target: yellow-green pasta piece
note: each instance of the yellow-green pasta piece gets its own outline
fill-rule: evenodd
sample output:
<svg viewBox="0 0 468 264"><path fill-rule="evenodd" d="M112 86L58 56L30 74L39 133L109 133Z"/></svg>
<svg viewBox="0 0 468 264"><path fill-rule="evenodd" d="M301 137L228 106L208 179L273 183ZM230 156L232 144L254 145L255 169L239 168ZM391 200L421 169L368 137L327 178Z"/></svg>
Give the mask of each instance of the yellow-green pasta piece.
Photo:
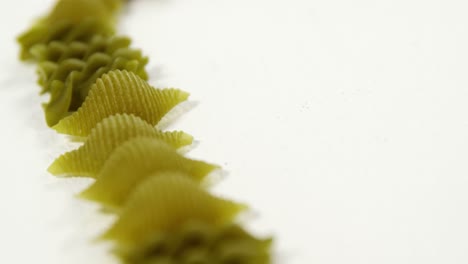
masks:
<svg viewBox="0 0 468 264"><path fill-rule="evenodd" d="M110 239L114 241L119 245L134 247L146 245L155 236L161 233L173 231L177 230L189 221L197 221L205 223L212 226L222 226L233 221L233 220L241 211L245 209L245 206L226 200L211 195L188 176L180 172L167 171L157 173L150 177L140 184L129 197L117 221L102 237L104 239Z"/></svg>
<svg viewBox="0 0 468 264"><path fill-rule="evenodd" d="M192 263L207 263L228 264L232 263L247 264L266 264L270 263L270 258L269 253L272 240L268 238L266 239L260 239L253 236L239 226L234 224L230 224L223 226L212 226L202 222L189 222L172 232L165 232L154 236L146 245L137 247L117 247L113 252L118 256L127 264L132 264L151 263L164 260L179 264Z"/></svg>
<svg viewBox="0 0 468 264"><path fill-rule="evenodd" d="M126 113L138 116L152 125L156 125L166 113L167 113L175 106L188 99L189 94L177 89L156 89L152 87L145 81L133 73L126 71L115 70L103 75L91 88L88 96L81 107L75 112L69 116L64 118L56 125L53 128L60 133L76 136L84 137L88 135L93 127L103 119L108 116L120 113Z"/></svg>
<svg viewBox="0 0 468 264"><path fill-rule="evenodd" d="M116 12L120 7L122 1L110 0L59 0L49 14L40 19L32 28L21 35L18 39L22 47L21 56L22 59L29 59L33 58L30 53L30 49L36 44L47 43L54 40L70 41L71 40L83 39L84 35L88 37L100 33L109 35L113 33L114 29Z"/></svg>
<svg viewBox="0 0 468 264"><path fill-rule="evenodd" d="M100 35L95 35L87 42L74 41L69 43L58 41L53 41L49 43L35 45L31 50L31 54L33 55L35 60L39 62L48 61L56 63L60 62L66 59L74 58L84 60L94 53L99 52L107 54L112 54L120 49L125 49L130 47L131 41L128 37L118 36L113 36L109 37Z"/></svg>
<svg viewBox="0 0 468 264"><path fill-rule="evenodd" d="M46 44L55 41L60 41L66 43L70 43L74 41L88 42L92 37L96 35L111 36L114 32L114 30L109 24L98 19L90 18L84 20L76 25L69 21L62 21L47 25L49 24L40 23L34 26L28 31L18 37L18 41L21 46L20 58L23 60L33 60L35 57L31 54L31 50L33 50L35 45Z"/></svg>
<svg viewBox="0 0 468 264"><path fill-rule="evenodd" d="M40 61L38 66L39 80L39 84L44 87L41 93L49 91L48 85L55 80L65 82L69 74L74 71L81 71L83 81L75 89L79 100L83 101L87 95L90 87L101 75L112 70L118 69L131 71L135 73L140 77L147 80L148 76L144 67L148 62L148 58L142 55L140 50L130 48L130 39L123 37L104 37L99 35L93 37L89 43L75 41L69 44L56 41L52 42L47 45L43 44L35 46L32 50L33 55ZM80 63L81 68L68 68L70 62Z"/></svg>
<svg viewBox="0 0 468 264"><path fill-rule="evenodd" d="M50 81L46 82L43 91L50 91L51 95L50 102L44 105L47 124L51 126L56 124L70 112L76 111L80 107L87 96L90 88L96 81L100 77L107 72L118 69L127 70L136 74L142 78L147 78L147 74L144 67L148 61L147 58L142 56L140 51L127 49L118 49L114 54L110 55L101 52L97 52L89 56L86 60L70 59L63 60L55 67L51 67L49 62L46 68L42 69L43 73L47 69L51 69L55 72L43 74L51 77ZM53 90L51 83L57 81L61 82L63 88ZM64 94L72 96L64 97Z"/></svg>
<svg viewBox="0 0 468 264"><path fill-rule="evenodd" d="M157 172L166 171L178 171L198 182L202 181L206 175L220 167L200 161L185 158L181 155L171 146L156 138L138 137L127 141L118 147L107 160L99 174L96 181L86 190L80 196L101 203L108 207L119 208L126 201L129 194L142 182L148 177Z"/></svg>
<svg viewBox="0 0 468 264"><path fill-rule="evenodd" d="M72 72L68 78L66 83L56 80L53 81L50 85L51 98L49 102L42 105L45 112L46 121L49 126L51 126L55 124L64 117L68 115L69 107L72 102L73 98L73 91L72 87L79 82L80 78L80 74L77 72Z"/></svg>
<svg viewBox="0 0 468 264"><path fill-rule="evenodd" d="M208 174L219 167L215 165L185 157L178 152L178 148L191 144L194 138L182 131L164 132L154 128L174 106L188 99L189 93L176 89L155 89L146 82L148 75L145 68L149 60L138 50L130 47L131 41L126 37L115 36L116 18L120 9L127 0L56 0L56 4L49 13L41 17L33 26L18 37L21 59L37 62L38 82L42 89L40 94L49 93L49 102L43 104L47 124L60 133L86 138L82 146L57 158L48 169L53 175L90 177L97 180L79 196L99 203L116 215L118 220L99 238L113 242L113 253L125 264L269 264L272 240L254 237L235 222L237 215L248 208L244 205L217 197L205 190L204 181Z"/></svg>
<svg viewBox="0 0 468 264"><path fill-rule="evenodd" d="M73 90L77 92L77 99L81 102L76 106L81 106L81 104L86 98L91 87L99 77L108 72L115 70L125 70L133 73L144 80L146 80L148 76L146 72L145 67L148 62L148 58L143 56L142 55L140 50L125 48L127 49L119 49L112 54L108 54L100 52L92 54L86 61L86 65L83 71L81 72L83 81ZM79 108L77 107L73 109Z"/></svg>
<svg viewBox="0 0 468 264"><path fill-rule="evenodd" d="M177 148L191 144L193 139L190 135L180 131L170 132L164 132L157 130L152 126L137 116L125 114L117 114L104 119L93 129L83 145L79 148L62 155L51 164L48 171L54 175L96 177L106 161L115 149L123 143L133 138L142 136L159 139L164 141L172 147Z"/></svg>
<svg viewBox="0 0 468 264"><path fill-rule="evenodd" d="M92 84L94 84L97 78L101 76L105 73L115 69L123 69L134 72L143 79L147 80L147 74L144 68L148 61L148 57L143 57L140 51L129 48L130 40L124 37L113 37L107 38L99 35L92 38L89 43L75 41L68 45L62 42L54 41L48 44L37 45L33 47L31 52L36 58L40 62L38 67L39 79L39 83L43 88L41 93L47 92L51 93L50 101L44 105L47 124L52 127L65 116L79 108L85 99Z"/></svg>
<svg viewBox="0 0 468 264"><path fill-rule="evenodd" d="M116 8L112 8L111 5L107 5L105 1L99 0L59 0L52 10L44 19L44 23L48 23L52 24L61 21L68 20L76 24L88 18L97 18L114 23L114 12Z"/></svg>

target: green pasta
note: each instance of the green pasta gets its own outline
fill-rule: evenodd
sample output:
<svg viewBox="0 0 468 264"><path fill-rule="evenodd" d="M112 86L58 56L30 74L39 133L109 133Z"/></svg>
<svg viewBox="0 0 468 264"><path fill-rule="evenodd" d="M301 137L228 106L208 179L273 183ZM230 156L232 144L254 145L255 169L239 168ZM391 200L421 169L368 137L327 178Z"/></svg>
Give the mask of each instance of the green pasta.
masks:
<svg viewBox="0 0 468 264"><path fill-rule="evenodd" d="M33 60L34 58L31 52L35 45L49 43L53 41L60 41L66 43L70 43L74 41L88 42L93 36L98 35L109 36L113 35L114 30L106 23L100 20L89 18L90 19L85 19L80 23L76 25L70 21L62 21L51 24L44 23L40 23L36 25L30 30L19 37L18 40L21 44L22 47L21 52L21 59L26 60Z"/></svg>
<svg viewBox="0 0 468 264"><path fill-rule="evenodd" d="M203 222L191 221L185 224L175 231L171 232L163 232L153 237L151 241L146 245L133 248L128 246L123 246L114 250L114 253L124 260L128 264L153 263L160 261L167 263L181 264L190 263L211 263L228 264L233 263L256 264L265 264L270 263L269 248L271 244L271 239L257 239L251 235L239 226L235 224L214 227Z"/></svg>
<svg viewBox="0 0 468 264"><path fill-rule="evenodd" d="M52 42L47 45L36 45L33 49L34 56L40 60L38 70L40 77L38 82L43 86L42 93L51 92L51 97L49 103L44 104L47 125L52 126L56 124L70 112L76 111L80 107L87 96L90 88L103 74L116 69L125 70L132 72L146 80L147 74L144 68L148 61L147 57L143 57L140 50L130 49L128 39L115 37L107 38L100 36L94 36L88 45L81 42L72 42L69 49L66 44L56 41Z"/></svg>
<svg viewBox="0 0 468 264"><path fill-rule="evenodd" d="M30 52L34 58L39 64L41 67L41 62L46 61L55 64L70 58L76 58L82 60L97 52L101 52L107 54L112 54L121 49L126 49L130 47L131 41L128 37L114 36L107 37L99 35L94 35L88 42L72 41L74 42L67 43L59 41L55 41L45 44L38 44L33 47Z"/></svg>
<svg viewBox="0 0 468 264"><path fill-rule="evenodd" d="M113 151L123 143L133 138L142 136L159 139L164 141L174 148L178 148L192 144L192 136L180 131L172 132L164 132L156 130L153 126L149 124L137 116L125 114L117 114L104 119L93 128L84 145L77 149L64 154L55 160L48 169L50 173L55 175L70 176L79 176L96 177L102 167Z"/></svg>
<svg viewBox="0 0 468 264"><path fill-rule="evenodd" d="M52 93L49 103L44 104L47 124L53 126L69 113L77 110L81 106L87 95L91 86L98 77L107 72L117 69L126 70L134 72L141 71L142 62L138 60L138 53L129 53L125 54L120 54L114 57L101 53L96 53L89 57L89 60L85 62L75 59L65 60L57 66L57 71L63 74L63 72L69 70L69 74L64 81L53 80L50 87L44 88ZM146 76L146 72L143 71L141 75ZM66 68L64 71L60 68ZM53 85L61 85L59 86L51 86Z"/></svg>
<svg viewBox="0 0 468 264"><path fill-rule="evenodd" d="M115 13L120 7L122 1L120 0L59 0L51 12L44 20L49 23L52 23L65 20L69 20L75 23L78 23L87 18L98 18L102 20L107 21L111 24L115 24Z"/></svg>
<svg viewBox="0 0 468 264"><path fill-rule="evenodd" d="M79 100L83 101L86 97L90 87L97 79L107 72L118 69L130 71L136 74L145 80L148 78L145 68L149 58L142 56L140 50L130 48L130 39L123 37L105 37L98 35L92 38L89 43L76 41L68 44L56 41L46 44L36 45L32 50L32 52L39 62L38 72L40 77L39 84L44 87L41 93L49 92L48 86L52 81L57 80L64 82L71 72L78 71L82 72L82 82L80 87L75 88ZM70 62L74 62L80 66L69 69Z"/></svg>
<svg viewBox="0 0 468 264"><path fill-rule="evenodd" d="M84 198L93 200L101 203L109 207L120 207L126 200L135 187L154 173L165 171L175 171L180 172L197 182L202 181L206 175L219 167L211 164L186 158L176 152L174 148L159 139L144 137L138 137L126 142L116 149L108 159L98 176L96 182L81 194Z"/></svg>
<svg viewBox="0 0 468 264"><path fill-rule="evenodd" d="M38 44L45 44L55 40L59 40L65 42L70 42L76 40L86 41L96 35L100 34L109 36L113 34L115 30L115 16L121 5L121 0L59 0L52 11L46 16L42 18L29 30L25 32L18 37L18 41L21 46L21 59L26 60L32 60L31 48Z"/></svg>
<svg viewBox="0 0 468 264"><path fill-rule="evenodd" d="M157 173L148 178L137 187L127 200L117 222L101 237L104 239L111 239L124 246L142 246L160 233L179 229L182 226L189 221L199 221L212 226L222 226L229 223L242 211L246 208L245 206L212 196L183 173L170 171Z"/></svg>
<svg viewBox="0 0 468 264"><path fill-rule="evenodd" d="M88 135L93 127L103 119L108 116L115 114L122 113L133 114L140 117L152 125L156 125L166 113L170 111L173 107L188 99L189 94L177 89L155 89L142 79L133 73L126 71L115 70L103 75L91 88L88 96L81 107L73 114L63 119L56 125L53 128L60 133L76 136L84 137Z"/></svg>
<svg viewBox="0 0 468 264"><path fill-rule="evenodd" d="M267 264L271 262L270 250L272 238L261 239L249 234L236 220L239 214L246 210L247 206L214 196L206 188L206 177L220 166L185 157L179 148L192 144L193 137L181 131L164 132L154 128L172 108L188 99L189 93L176 89L156 89L147 84L148 75L145 68L149 60L138 49L130 48L131 41L128 37L115 36L116 18L126 0L58 0L51 12L39 19L33 26L17 38L21 47L20 58L37 63L38 83L42 88L41 94L50 94L50 100L43 105L47 124L60 133L83 138L84 145L60 156L49 166L48 171L53 175L71 177L88 177L96 179L87 189L80 193L80 197L100 204L103 208L117 217L116 221L99 239L112 241L112 252L125 264Z"/></svg>

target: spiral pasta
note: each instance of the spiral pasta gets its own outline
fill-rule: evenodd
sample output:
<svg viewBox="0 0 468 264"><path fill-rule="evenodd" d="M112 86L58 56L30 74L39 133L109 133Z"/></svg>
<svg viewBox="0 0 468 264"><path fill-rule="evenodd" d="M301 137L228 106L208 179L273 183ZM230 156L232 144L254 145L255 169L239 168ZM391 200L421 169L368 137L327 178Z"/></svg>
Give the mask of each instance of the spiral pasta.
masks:
<svg viewBox="0 0 468 264"><path fill-rule="evenodd" d="M103 208L116 215L117 221L99 238L112 241L114 254L125 264L234 264L271 264L270 250L272 242L271 238L260 239L250 234L237 222L238 215L248 209L246 205L238 203L212 195L203 183L211 172L220 168L216 165L185 157L178 149L192 143L193 137L181 131L162 131L154 128L170 110L188 99L189 93L176 89L155 89L146 82L148 75L145 68L149 60L139 50L130 47L131 43L129 37L114 36L116 17L126 0L58 0L52 11L19 37L18 41L21 46L20 59L37 62L38 83L42 88L41 93L50 93L50 99L44 106L46 123L59 133L84 138L82 146L57 158L47 170L55 176L77 176L94 178L94 183L81 193L80 197L100 204Z"/></svg>

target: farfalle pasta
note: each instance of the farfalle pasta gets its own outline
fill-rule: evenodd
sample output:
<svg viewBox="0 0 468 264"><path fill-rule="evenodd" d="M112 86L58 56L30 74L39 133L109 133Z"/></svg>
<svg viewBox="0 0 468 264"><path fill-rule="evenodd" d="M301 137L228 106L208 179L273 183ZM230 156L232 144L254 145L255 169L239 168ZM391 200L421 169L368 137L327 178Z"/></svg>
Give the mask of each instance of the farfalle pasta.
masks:
<svg viewBox="0 0 468 264"><path fill-rule="evenodd" d="M217 165L186 157L179 149L192 144L193 136L181 131L163 131L155 128L164 116L175 107L189 98L188 93L178 89L156 89L147 83L148 75L145 68L149 60L139 50L131 47L131 38L115 35L116 17L127 0L58 0L51 12L41 18L28 30L17 38L21 46L20 59L37 63L38 83L42 88L40 94L50 94L49 101L43 104L47 124L60 133L83 139L84 143L78 148L60 156L47 168L52 175L70 177L90 177L95 181L78 195L83 199L99 203L104 211L116 215L116 222L98 238L111 241L113 245L112 251L124 264L270 264L272 238L256 238L244 229L238 219L239 214L247 210L247 206L211 194L205 182L211 172L221 168Z"/></svg>

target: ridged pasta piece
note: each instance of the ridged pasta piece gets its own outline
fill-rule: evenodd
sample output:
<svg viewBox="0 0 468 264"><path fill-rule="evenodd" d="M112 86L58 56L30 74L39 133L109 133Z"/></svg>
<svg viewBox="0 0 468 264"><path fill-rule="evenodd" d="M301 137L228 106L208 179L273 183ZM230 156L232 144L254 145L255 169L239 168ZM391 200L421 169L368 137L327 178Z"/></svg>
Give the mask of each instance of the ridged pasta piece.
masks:
<svg viewBox="0 0 468 264"><path fill-rule="evenodd" d="M104 119L93 129L83 145L79 148L62 155L53 162L47 170L54 175L96 177L99 172L106 161L115 149L123 143L135 137L147 137L159 139L165 141L172 147L177 148L191 144L193 139L190 135L180 131L170 132L164 132L157 130L152 126L137 116L125 114L117 114Z"/></svg>
<svg viewBox="0 0 468 264"><path fill-rule="evenodd" d="M115 70L126 70L134 73L143 79L147 79L147 74L144 68L148 61L147 57L143 57L140 51L127 48L120 48L109 54L102 52L96 52L81 60L74 58L66 59L56 64L50 62L42 63L46 68L40 65L44 81L43 92L50 91L51 95L50 102L44 105L47 125L52 126L56 124L70 112L76 111L80 107L87 96L90 88L96 81L99 77L108 72ZM61 82L63 89L52 89L52 82Z"/></svg>
<svg viewBox="0 0 468 264"><path fill-rule="evenodd" d="M270 259L269 252L272 240L270 239L260 239L253 236L239 226L234 224L222 226L211 226L201 222L189 222L172 232L164 232L156 235L145 245L137 247L117 247L113 252L118 256L127 264L157 263L164 260L170 263L187 264L191 263L242 264L266 264L270 263Z"/></svg>
<svg viewBox="0 0 468 264"><path fill-rule="evenodd" d="M21 59L35 59L31 55L30 50L35 44L48 43L54 40L60 40L66 42L74 40L86 40L96 34L102 34L109 35L114 32L115 24L115 17L122 4L122 0L59 0L49 14L40 19L31 29L22 34L18 39L22 47L21 54Z"/></svg>
<svg viewBox="0 0 468 264"><path fill-rule="evenodd" d="M123 69L134 72L143 79L147 80L147 74L144 68L148 61L148 57L143 57L140 51L129 48L130 40L124 37L104 37L99 35L93 37L89 43L75 41L69 44L57 41L54 41L46 45L42 44L34 46L31 51L36 60L41 61L38 68L39 78L39 83L43 88L42 93L47 92L51 92L51 97L49 103L44 104L46 119L48 125L53 126L70 112L75 111L82 103L85 99L92 84L103 74L115 69Z"/></svg>
<svg viewBox="0 0 468 264"><path fill-rule="evenodd" d="M48 91L47 83L55 80L59 80L65 82L70 73L77 71L81 73L81 82L74 89L78 96L77 100L83 101L86 97L90 88L95 81L104 74L113 70L126 70L134 73L144 80L146 80L148 76L144 67L145 67L148 62L148 58L143 56L140 50L125 48L121 48L108 55L106 52L94 52L84 59L82 60L74 58L66 59L58 63L47 62L48 65L39 71L43 73L44 81L40 81L44 83L44 88L43 93ZM81 68L68 68L69 62L81 63ZM51 67L50 64L55 64L55 67ZM43 64L40 64L41 69Z"/></svg>
<svg viewBox="0 0 468 264"><path fill-rule="evenodd" d="M172 172L168 171L154 174L141 183L129 197L117 221L106 233L102 235L102 239L109 239L114 241L120 246L124 246L137 247L145 245L155 236L162 233L175 231L190 221L198 221L214 227L231 223L238 213L245 209L245 206L213 196L203 189L194 181L187 176L180 172Z"/></svg>
<svg viewBox="0 0 468 264"><path fill-rule="evenodd" d="M45 17L44 22L51 24L61 21L68 20L76 24L82 21L87 18L98 18L107 21L111 22L115 22L114 19L115 12L118 6L116 4L115 6L111 5L111 2L117 2L115 1L91 0L59 0L49 14Z"/></svg>
<svg viewBox="0 0 468 264"><path fill-rule="evenodd" d="M77 24L75 24L68 20L60 21L50 24L40 22L32 27L32 28L21 35L17 39L21 46L20 59L25 60L32 60L36 57L32 55L31 51L35 45L43 44L47 44L53 41L60 41L64 43L70 43L74 41L88 42L92 37L96 35L111 36L114 32L114 28L104 21L94 18L87 18Z"/></svg>
<svg viewBox="0 0 468 264"><path fill-rule="evenodd" d="M177 89L155 89L142 79L133 73L126 71L115 70L103 75L91 88L88 96L81 107L75 112L69 116L63 119L56 125L53 128L60 133L76 136L84 137L88 135L92 128L104 118L113 114L124 113L133 114L140 117L152 125L156 125L166 113L170 111L173 107L187 99L189 94Z"/></svg>
<svg viewBox="0 0 468 264"><path fill-rule="evenodd" d="M75 58L80 60L84 60L96 52L100 52L108 54L112 54L116 51L123 48L129 48L131 44L131 40L127 37L119 36L114 36L108 37L99 35L95 35L87 42L74 41L70 43L66 43L59 41L53 41L49 43L36 45L30 50L35 60L39 62L48 61L55 63L61 62L66 59Z"/></svg>
<svg viewBox="0 0 468 264"><path fill-rule="evenodd" d="M42 93L49 91L48 86L52 81L57 80L64 82L70 73L74 71L84 71L85 90L78 88L77 91L80 91L81 100L84 100L88 92L89 87L94 83L96 79L106 72L113 70L112 65L119 66L119 64L116 65L116 60L124 60L128 65L130 61L136 66L132 67L126 67L125 69L133 72L142 78L146 80L148 76L144 68L148 62L148 58L142 55L141 50L129 48L131 43L129 39L125 37L106 37L98 35L92 38L89 43L76 41L69 43L65 43L58 41L54 41L48 44L43 44L37 45L32 48L31 52L39 63L38 67L39 83L43 88ZM67 67L70 62L81 63L81 67L71 69ZM101 70L100 67L108 67L106 71ZM125 64L120 63L120 66L125 66Z"/></svg>
<svg viewBox="0 0 468 264"><path fill-rule="evenodd" d="M192 137L182 132L163 132L154 128L165 114L175 106L188 99L188 93L175 89L155 89L146 82L148 76L145 70L148 59L138 50L130 49L130 38L114 37L116 13L127 0L57 0L55 7L27 31L17 38L21 48L21 59L38 62L39 83L43 88L41 93L50 93L50 101L43 105L48 125L60 133L87 138L82 147L61 156L52 163L48 170L55 175L95 177L96 181L80 196L102 203L108 209L117 209L118 221L100 238L112 240L114 244L114 252L125 264L269 264L271 240L256 238L234 223L235 218L246 206L216 197L204 190L201 183L209 173L219 167L200 161L189 159L179 154L176 149L192 143Z"/></svg>
<svg viewBox="0 0 468 264"><path fill-rule="evenodd" d="M159 139L143 137L137 137L124 143L117 148L107 160L96 180L90 187L81 194L82 197L101 203L108 207L113 207L118 208L126 201L128 196L136 186L154 173L164 171L178 171L198 182L202 181L210 172L219 167L205 162L189 159L177 153L175 149Z"/></svg>
<svg viewBox="0 0 468 264"><path fill-rule="evenodd" d="M115 17L122 4L122 0L59 0L51 12L42 18L30 29L21 35L18 39L21 45L21 59L34 59L30 52L31 49L35 44L48 43L54 40L58 40L68 42L75 40L87 40L96 34L110 35L114 33L115 21Z"/></svg>

